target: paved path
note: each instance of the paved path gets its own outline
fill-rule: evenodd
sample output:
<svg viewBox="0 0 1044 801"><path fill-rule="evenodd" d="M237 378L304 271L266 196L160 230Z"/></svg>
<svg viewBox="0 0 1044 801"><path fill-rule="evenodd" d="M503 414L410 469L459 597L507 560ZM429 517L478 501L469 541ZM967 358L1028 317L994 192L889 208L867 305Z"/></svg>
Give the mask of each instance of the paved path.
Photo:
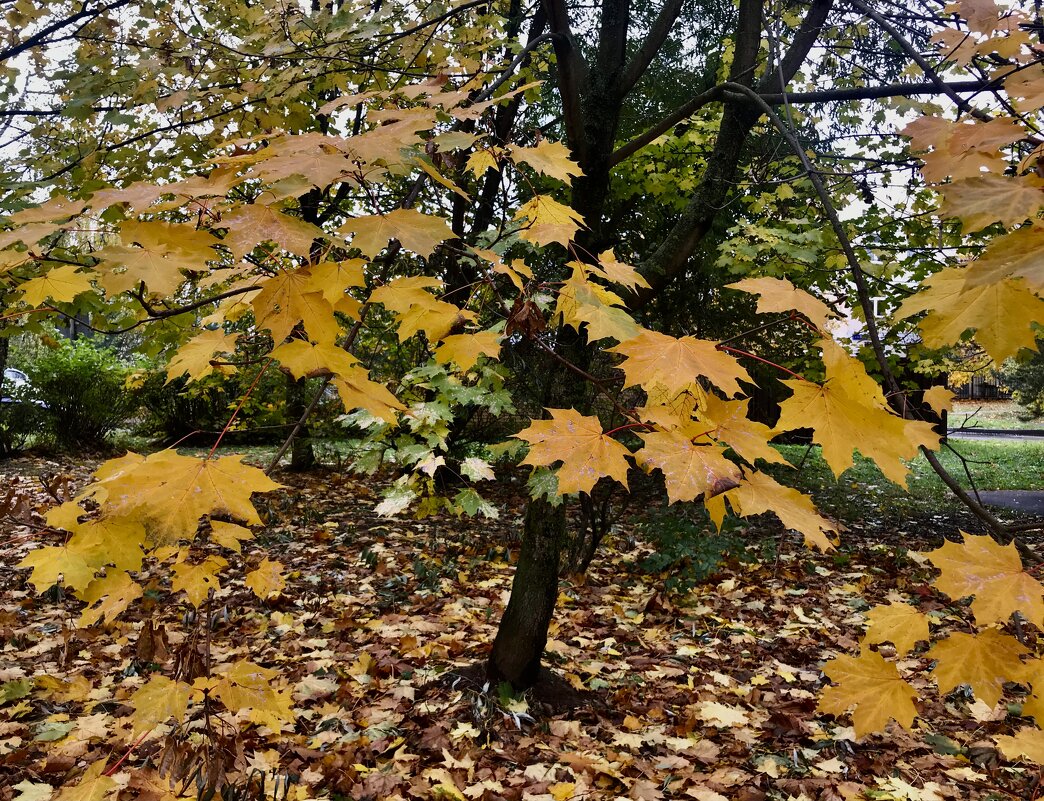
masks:
<svg viewBox="0 0 1044 801"><path fill-rule="evenodd" d="M983 491L978 494L985 505L1006 508L1034 515L1044 516L1044 491L1008 490L1010 491Z"/></svg>
<svg viewBox="0 0 1044 801"><path fill-rule="evenodd" d="M954 439L961 439L990 440L1044 443L1044 430L1008 429L967 429L948 432L948 437Z"/></svg>

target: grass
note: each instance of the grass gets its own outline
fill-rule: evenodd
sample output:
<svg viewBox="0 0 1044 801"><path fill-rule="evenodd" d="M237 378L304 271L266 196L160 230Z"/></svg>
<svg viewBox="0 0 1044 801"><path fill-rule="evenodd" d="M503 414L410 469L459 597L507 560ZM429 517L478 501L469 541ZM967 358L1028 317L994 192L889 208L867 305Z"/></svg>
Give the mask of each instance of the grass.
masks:
<svg viewBox="0 0 1044 801"><path fill-rule="evenodd" d="M1026 410L1013 401L955 401L953 410L948 417L949 428L972 428L1014 430L1023 429L1044 429L1044 418L1023 419L1027 414Z"/></svg>
<svg viewBox="0 0 1044 801"><path fill-rule="evenodd" d="M819 448L796 445L780 445L778 449L799 471L774 466L771 471L779 480L810 494L826 512L846 522L873 519L889 524L902 525L903 521L950 514L957 503L922 455L912 462L908 490L896 485L884 478L874 463L857 455L854 466L836 478L821 456ZM1016 441L970 440L951 441L952 447L968 461L968 468L978 490L1044 490L1044 443ZM966 489L970 485L960 458L945 446L939 454L940 460Z"/></svg>

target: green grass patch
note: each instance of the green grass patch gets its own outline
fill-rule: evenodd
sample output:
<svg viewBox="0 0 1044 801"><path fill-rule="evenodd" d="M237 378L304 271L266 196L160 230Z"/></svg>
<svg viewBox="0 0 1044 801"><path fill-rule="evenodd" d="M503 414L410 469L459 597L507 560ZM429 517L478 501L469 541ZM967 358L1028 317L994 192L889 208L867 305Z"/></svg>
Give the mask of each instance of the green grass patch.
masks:
<svg viewBox="0 0 1044 801"><path fill-rule="evenodd" d="M912 463L908 490L896 485L884 477L873 462L856 455L855 465L836 478L822 458L818 446L778 445L778 449L798 470L773 465L770 471L777 479L811 495L824 511L844 521L884 518L895 520L948 514L959 504L921 455ZM1015 441L971 440L951 440L952 447L968 461L968 468L978 490L1041 490L1044 471L1044 443ZM939 454L940 460L965 488L971 487L960 458L945 446Z"/></svg>
<svg viewBox="0 0 1044 801"><path fill-rule="evenodd" d="M1012 401L955 401L953 410L948 416L948 423L951 429L955 428L1007 430L1032 429L1044 429L1044 418L1025 419L1028 413L1026 409Z"/></svg>

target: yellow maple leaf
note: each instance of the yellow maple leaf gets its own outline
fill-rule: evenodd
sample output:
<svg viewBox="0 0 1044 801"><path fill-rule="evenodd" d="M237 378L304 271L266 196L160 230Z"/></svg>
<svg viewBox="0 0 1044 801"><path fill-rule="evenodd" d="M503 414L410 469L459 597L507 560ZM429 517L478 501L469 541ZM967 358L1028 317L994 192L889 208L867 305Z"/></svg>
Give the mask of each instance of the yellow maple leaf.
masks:
<svg viewBox="0 0 1044 801"><path fill-rule="evenodd" d="M970 273L966 268L952 267L943 270L925 280L920 291L903 301L896 313L897 318L901 319L923 312L928 312L919 324L925 343L931 347L943 347L958 343L966 332L973 332L975 339L998 365L1024 348L1035 351L1035 335L1032 325L1044 320L1044 300L1033 292L1023 278L1004 278L995 282L974 284L968 280Z"/></svg>
<svg viewBox="0 0 1044 801"><path fill-rule="evenodd" d="M306 267L295 270L282 271L260 283L260 291L251 301L258 327L270 329L274 342L281 343L299 323L303 323L304 329L312 340L319 342L334 342L341 330L333 312L333 307L323 294L313 288L311 273Z"/></svg>
<svg viewBox="0 0 1044 801"><path fill-rule="evenodd" d="M1044 625L1044 586L1023 570L1021 560L1014 544L1001 545L988 535L972 535L962 532L964 543L947 541L940 549L924 554L941 573L934 583L937 588L955 600L974 595L971 607L977 623L982 626L994 623L1006 623L1013 612L1019 611L1031 622L1038 626Z"/></svg>
<svg viewBox="0 0 1044 801"><path fill-rule="evenodd" d="M806 545L825 551L833 550L836 544L838 527L818 512L811 498L793 488L782 485L761 471L746 471L738 487L728 491L725 495L739 515L748 516L771 511L778 516L784 526L799 532L804 536Z"/></svg>
<svg viewBox="0 0 1044 801"><path fill-rule="evenodd" d="M635 453L636 460L650 472L658 468L663 474L669 502L691 501L705 493L709 496L717 495L738 485L741 478L741 472L736 464L725 458L723 448L708 444L694 444L688 435L678 430L642 433L641 436L645 443L643 448Z"/></svg>
<svg viewBox="0 0 1044 801"><path fill-rule="evenodd" d="M271 561L266 557L259 565L257 569L247 574L245 578L245 584L250 589L261 599L266 599L281 592L287 586L282 574L284 567L279 561Z"/></svg>
<svg viewBox="0 0 1044 801"><path fill-rule="evenodd" d="M197 565L179 560L172 567L172 579L171 586L174 593L184 590L189 601L193 606L198 608L212 589L216 592L221 588L216 575L227 566L227 560L219 556L211 555Z"/></svg>
<svg viewBox="0 0 1044 801"><path fill-rule="evenodd" d="M440 340L452 330L476 318L476 314L470 310L462 309L455 305L435 298L429 295L429 300L425 305L417 304L410 306L408 310L398 316L398 325L397 334L399 341L403 342L418 332L423 332L431 342Z"/></svg>
<svg viewBox="0 0 1044 801"><path fill-rule="evenodd" d="M80 596L88 605L81 615L77 625L82 628L92 625L104 617L106 622L110 623L127 609L132 602L143 595L142 587L131 578L127 572L122 570L111 570L105 577L92 581Z"/></svg>
<svg viewBox="0 0 1044 801"><path fill-rule="evenodd" d="M794 393L780 404L781 413L776 427L778 431L809 427L814 429L813 441L822 446L822 456L837 477L854 463L853 451L857 449L876 463L886 477L904 487L910 469L905 462L917 455L919 447L938 448L939 436L928 423L900 418L888 409L878 384L868 376L861 362L848 354L833 339L819 342L823 352L827 381L821 386L801 379L783 381ZM865 436L866 431L874 431L874 437Z"/></svg>
<svg viewBox="0 0 1044 801"><path fill-rule="evenodd" d="M939 210L940 217L955 217L960 219L964 230L968 232L976 231L999 221L1006 226L1014 226L1036 216L1044 205L1044 194L1041 190L1039 179L1028 177L1010 177L988 174L952 182L939 187L945 199Z"/></svg>
<svg viewBox="0 0 1044 801"><path fill-rule="evenodd" d="M216 543L237 553L241 552L241 542L254 539L254 533L249 529L241 525L221 521L211 520L211 540Z"/></svg>
<svg viewBox="0 0 1044 801"><path fill-rule="evenodd" d="M465 168L480 179L489 169L500 171L498 157L503 151L499 148L494 147L492 148L481 148L474 151L469 157Z"/></svg>
<svg viewBox="0 0 1044 801"><path fill-rule="evenodd" d="M302 340L292 340L272 350L270 355L277 360L297 379L333 374L342 376L351 373L358 360L343 349L330 342L316 344Z"/></svg>
<svg viewBox="0 0 1044 801"><path fill-rule="evenodd" d="M828 687L822 692L818 707L819 711L837 716L844 714L850 707L856 707L852 716L856 737L884 730L889 720L893 719L909 730L917 711L913 701L919 694L901 678L895 666L887 661L878 653L866 650L857 657L843 655L829 661L823 666L823 671L837 686Z"/></svg>
<svg viewBox="0 0 1044 801"><path fill-rule="evenodd" d="M53 301L60 303L72 301L79 295L92 290L90 274L78 272L80 268L75 265L66 265L52 269L40 276L26 281L18 285L17 289L22 292L22 301L32 306L39 306L49 298Z"/></svg>
<svg viewBox="0 0 1044 801"><path fill-rule="evenodd" d="M830 318L836 318L837 314L830 309L824 302L804 290L798 289L789 280L767 277L745 279L726 285L727 288L758 295L756 310L761 314L775 312L796 311L802 314L821 331L827 330Z"/></svg>
<svg viewBox="0 0 1044 801"><path fill-rule="evenodd" d="M115 516L126 517L136 512L144 523L155 545L165 545L193 536L203 515L226 514L252 525L262 523L250 501L253 492L266 492L281 487L256 468L241 463L242 456L227 456L209 459L184 456L166 449L145 457L132 453L104 464L96 473L97 481L85 490L84 496L93 495L101 502L106 513Z"/></svg>
<svg viewBox="0 0 1044 801"><path fill-rule="evenodd" d="M996 735L994 740L998 748L1007 759L1014 760L1024 757L1040 765L1044 765L1044 731L1034 728L1023 728L1014 735Z"/></svg>
<svg viewBox="0 0 1044 801"><path fill-rule="evenodd" d="M597 267L600 274L607 280L633 290L637 287L649 288L650 286L646 279L632 266L619 261L611 248L599 254Z"/></svg>
<svg viewBox="0 0 1044 801"><path fill-rule="evenodd" d="M120 787L119 783L113 778L103 775L106 768L106 760L103 758L90 764L78 783L73 786L64 786L56 797L54 801L101 801L116 792Z"/></svg>
<svg viewBox="0 0 1044 801"><path fill-rule="evenodd" d="M306 258L310 256L316 240L321 240L325 235L322 229L302 219L288 215L260 203L240 205L235 211L222 217L220 225L229 230L221 243L230 250L237 261L249 253L260 243L273 242L286 251Z"/></svg>
<svg viewBox="0 0 1044 801"><path fill-rule="evenodd" d="M963 684L969 684L976 695L992 708L1001 698L1005 681L1018 679L1024 671L1020 656L1029 653L1017 640L990 627L976 634L952 633L948 638L933 645L926 655L937 662L933 672L941 692L946 693Z"/></svg>
<svg viewBox="0 0 1044 801"><path fill-rule="evenodd" d="M785 458L775 449L768 444L774 433L768 426L749 419L748 414L749 399L726 401L711 393L707 393L697 413L705 431L711 436L726 443L742 458L752 465L759 458L771 463L789 464Z"/></svg>
<svg viewBox="0 0 1044 801"><path fill-rule="evenodd" d="M365 286L364 267L366 263L363 259L350 259L337 262L325 262L309 268L310 278L305 287L305 291L317 291L323 294L324 298L330 303L335 311L344 314L353 319L358 320L361 303L346 292L350 288Z"/></svg>
<svg viewBox="0 0 1044 801"><path fill-rule="evenodd" d="M927 616L910 604L891 602L891 604L874 606L867 614L867 622L868 626L863 642L867 644L875 644L883 642L892 642L900 656L909 653L918 641L928 641L930 636Z"/></svg>
<svg viewBox="0 0 1044 801"><path fill-rule="evenodd" d="M575 161L571 159L569 150L560 142L553 142L546 140L542 140L534 147L512 147L509 153L511 159L515 164L526 163L539 172L570 185L572 177L584 175L582 171Z"/></svg>
<svg viewBox="0 0 1044 801"><path fill-rule="evenodd" d="M630 315L621 308L617 308L612 304L623 304L622 300L613 293L574 274L572 278L563 285L559 293L555 314L561 314L563 322L579 330L582 324L586 324L589 341L595 341L604 338L610 337L622 342L634 338L641 330Z"/></svg>
<svg viewBox="0 0 1044 801"><path fill-rule="evenodd" d="M190 382L206 376L219 369L224 373L233 368L223 367L218 369L211 363L220 354L234 354L239 333L225 333L221 327L213 330L205 330L182 344L171 358L167 368L167 383L188 372Z"/></svg>
<svg viewBox="0 0 1044 801"><path fill-rule="evenodd" d="M185 279L184 271L201 272L208 270L207 262L220 258L212 247L220 242L217 237L190 224L128 220L120 223L119 230L122 244L108 246L95 252L100 261L96 268L99 274L99 282L110 295L136 288L143 282L152 293L165 296L172 294Z"/></svg>
<svg viewBox="0 0 1044 801"><path fill-rule="evenodd" d="M456 363L462 370L467 371L474 367L479 357L483 356L495 360L499 360L501 334L493 331L483 331L476 333L461 334L444 337L441 343L434 353L435 359L441 363Z"/></svg>
<svg viewBox="0 0 1044 801"><path fill-rule="evenodd" d="M737 381L754 382L735 358L717 349L714 342L689 336L678 338L641 328L638 335L608 350L626 357L620 365L626 376L626 386L665 387L668 396L676 395L687 389L699 377L705 377L729 396L742 392Z"/></svg>
<svg viewBox="0 0 1044 801"><path fill-rule="evenodd" d="M405 411L406 407L383 385L370 380L368 372L364 368L356 367L347 375L335 378L333 383L338 392L346 411L361 408L365 409L375 416L389 423L395 423L398 418L397 412Z"/></svg>
<svg viewBox="0 0 1044 801"><path fill-rule="evenodd" d="M197 679L196 686L207 687L233 714L248 709L250 719L268 726L278 732L283 723L291 723L296 718L291 708L292 698L289 691L284 691L276 682L278 671L262 667L242 659L220 672L217 679Z"/></svg>
<svg viewBox="0 0 1044 801"><path fill-rule="evenodd" d="M158 674L153 674L145 684L136 690L129 700L129 704L134 710L132 717L135 733L143 733L168 720L173 717L178 723L184 722L193 690L191 686L183 682L175 681Z"/></svg>
<svg viewBox="0 0 1044 801"><path fill-rule="evenodd" d="M353 218L341 225L340 232L354 234L351 245L370 258L374 258L393 240L398 240L404 248L426 258L430 257L436 247L443 241L459 238L450 229L445 220L410 209L396 209L384 215L376 215Z"/></svg>
<svg viewBox="0 0 1044 801"><path fill-rule="evenodd" d="M1028 69L1005 77L1004 84L1004 90L1010 97L1015 98L1014 103L1016 109L1024 114L1030 114L1044 106L1044 80L1040 70L1034 69Z"/></svg>
<svg viewBox="0 0 1044 801"><path fill-rule="evenodd" d="M976 260L966 268L965 285L969 288L997 282L1009 277L1024 279L1028 287L1040 296L1044 296L1044 227L1034 225L1023 227L993 239Z"/></svg>
<svg viewBox="0 0 1044 801"><path fill-rule="evenodd" d="M94 576L105 563L105 554L93 543L88 543L74 537L61 546L46 546L31 551L17 564L17 568L33 568L30 581L38 592L43 592L55 584L61 579L64 585L75 590L83 590L94 580Z"/></svg>
<svg viewBox="0 0 1044 801"><path fill-rule="evenodd" d="M573 409L547 409L553 419L535 421L527 428L512 436L530 443L530 451L521 463L536 466L549 466L558 461L563 462L558 471L558 494L589 492L601 477L610 476L627 487L628 451L622 444L603 434L601 425L597 417L585 416Z"/></svg>
<svg viewBox="0 0 1044 801"><path fill-rule="evenodd" d="M543 246L556 242L566 247L574 237L576 233L583 225L583 218L570 208L545 195L535 195L515 212L514 219L518 220L527 219L529 224L518 232L521 239Z"/></svg>
<svg viewBox="0 0 1044 801"><path fill-rule="evenodd" d="M955 394L943 385L937 385L930 388L923 393L923 400L932 410L941 415L944 411L947 412L952 411Z"/></svg>

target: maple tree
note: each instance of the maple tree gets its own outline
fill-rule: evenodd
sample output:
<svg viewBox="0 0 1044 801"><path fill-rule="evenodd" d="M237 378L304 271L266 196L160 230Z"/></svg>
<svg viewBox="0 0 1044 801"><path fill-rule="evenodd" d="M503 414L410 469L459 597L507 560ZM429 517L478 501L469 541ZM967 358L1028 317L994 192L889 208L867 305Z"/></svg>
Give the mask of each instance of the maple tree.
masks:
<svg viewBox="0 0 1044 801"><path fill-rule="evenodd" d="M284 370L292 380L323 379L290 439L329 385L366 439L360 471L394 464L402 473L376 508L383 514L496 514L479 489L497 468L476 456L459 464L466 488L447 495L435 478L453 459L455 408L478 407L500 417L516 415L510 379L532 380L546 417L524 422L500 449L534 468L512 592L486 667L490 678L523 689L538 681L568 538L566 495L588 504L600 487L628 486L629 471L660 472L670 502L703 500L712 520L770 512L820 550L835 548L839 526L818 512L810 498L765 474L756 463L783 461L768 441L782 432L809 428L835 476L852 466L856 450L901 485L919 451L938 469L939 434L907 403L870 299L869 281L896 277L897 320L916 316L925 347L940 348L973 338L995 362L1032 349L1044 311L1037 114L1044 80L1030 15L988 3L957 2L955 19L934 18L926 32L943 52L935 67L872 5L815 0L799 12L752 0L719 9L727 24L728 54L701 64L709 86L660 119L620 137L668 43L676 43L686 4L671 0L635 25L626 0L602 3L596 23L555 0L531 12L466 3L435 16L412 8L205 3L198 17L162 3L110 4L76 41L65 107L30 110L23 185L7 199L8 228L0 234L5 333L32 329L44 316L90 317L101 331L149 330L148 348L168 357L168 377L196 381L219 372ZM36 549L22 563L37 591L60 582L87 605L80 623L111 622L146 594L134 576L146 558L169 566L171 591L199 611L219 592L229 562L204 544L236 551L262 520L250 496L277 488L269 473L217 452L220 436L207 456L131 453L103 464L81 496L48 512L47 525L68 535L63 545ZM917 114L904 131L943 198L936 215L961 221L953 241L984 245L973 260L910 272L880 263L836 212L859 186L826 175L802 139L815 140L817 120L800 107L884 97ZM773 209L813 204L829 233L808 259L829 267L825 281L756 268L759 255L713 289L775 319L713 338L679 330L655 310L691 272L710 271L698 257L726 221L739 226L719 249L767 234L723 213L764 141L783 147L779 170L791 194L762 201ZM271 670L241 659L218 670L194 668L175 680L155 674L131 700L141 730L209 703L277 731L295 719L290 697ZM944 571L937 587L957 599L973 593L977 624L1005 623L1014 611L1038 625L1042 596L1007 549L968 539L997 570L989 583L964 575L968 549L933 559ZM854 704L858 733L914 718L911 695L894 666L870 649L826 668L840 686L824 694L822 709L839 715ZM839 42L868 19L925 81L816 87L814 47ZM958 634L934 646L940 690L964 683L996 702L1002 681L1022 678L1021 645L988 628L971 645ZM615 175L671 164L657 149L693 147L701 154L669 165L673 207L655 237L620 237L614 224L628 203ZM755 363L787 374L779 418L771 427L749 416ZM766 328L785 329L804 351L801 373L736 342ZM890 640L899 648L924 640L923 621L910 611L875 614L867 645ZM415 354L408 369L392 375L358 340L384 333ZM854 355L835 333L842 306L858 307L871 346ZM280 562L266 559L245 580L262 600L283 588ZM53 11L16 8L7 24L31 21L23 50L37 47ZM944 475L996 536L1014 534ZM130 60L135 89L121 90L116 53ZM500 53L495 34L522 35L517 52ZM83 793L106 793L105 776L88 774ZM176 58L202 46L207 55L191 70ZM526 132L550 104L560 121ZM259 355L251 365L234 358L246 343ZM954 122L936 102L944 97L961 111ZM655 221L658 194L641 205Z"/></svg>

